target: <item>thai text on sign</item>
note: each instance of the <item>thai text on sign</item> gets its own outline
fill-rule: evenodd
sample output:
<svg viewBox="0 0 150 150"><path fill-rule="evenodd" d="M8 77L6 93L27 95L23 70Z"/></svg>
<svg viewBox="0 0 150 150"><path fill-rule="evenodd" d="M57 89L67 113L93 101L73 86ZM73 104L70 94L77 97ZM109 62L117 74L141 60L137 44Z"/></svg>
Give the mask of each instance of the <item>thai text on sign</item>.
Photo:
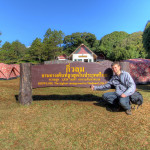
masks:
<svg viewBox="0 0 150 150"><path fill-rule="evenodd" d="M74 63L64 64L56 64L40 65L36 65L31 67L32 77L32 88L44 87L53 86L63 86L82 87L90 87L92 84L97 85L101 85L107 83L107 82L110 78L112 75L112 71L110 68L110 66L106 66L95 63L88 63L76 62L72 62Z"/></svg>

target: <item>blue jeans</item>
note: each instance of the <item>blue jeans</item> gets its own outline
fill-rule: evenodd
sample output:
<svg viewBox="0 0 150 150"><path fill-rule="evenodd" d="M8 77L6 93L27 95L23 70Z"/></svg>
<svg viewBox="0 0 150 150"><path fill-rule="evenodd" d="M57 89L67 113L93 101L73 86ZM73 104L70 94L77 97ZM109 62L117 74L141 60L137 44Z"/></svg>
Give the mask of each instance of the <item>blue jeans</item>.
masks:
<svg viewBox="0 0 150 150"><path fill-rule="evenodd" d="M115 92L107 92L109 93L104 93L102 97L105 101L111 104L112 104L117 107L119 103L119 105L124 109L127 110L131 109L131 107L129 101L130 101L129 96L128 96L124 98L123 98L119 96L117 96Z"/></svg>

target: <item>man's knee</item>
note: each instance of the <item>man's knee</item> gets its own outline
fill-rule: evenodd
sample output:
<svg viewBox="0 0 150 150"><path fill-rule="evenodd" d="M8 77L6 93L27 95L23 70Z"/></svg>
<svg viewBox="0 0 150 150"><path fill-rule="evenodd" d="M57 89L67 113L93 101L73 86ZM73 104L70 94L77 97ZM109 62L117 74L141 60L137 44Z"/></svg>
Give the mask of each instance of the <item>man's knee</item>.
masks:
<svg viewBox="0 0 150 150"><path fill-rule="evenodd" d="M111 103L113 103L114 100L118 98L117 97L115 93L113 92L106 92L108 93L104 93L102 96L103 100L107 101Z"/></svg>
<svg viewBox="0 0 150 150"><path fill-rule="evenodd" d="M106 100L108 96L107 92L106 94L105 92L102 96L103 99Z"/></svg>

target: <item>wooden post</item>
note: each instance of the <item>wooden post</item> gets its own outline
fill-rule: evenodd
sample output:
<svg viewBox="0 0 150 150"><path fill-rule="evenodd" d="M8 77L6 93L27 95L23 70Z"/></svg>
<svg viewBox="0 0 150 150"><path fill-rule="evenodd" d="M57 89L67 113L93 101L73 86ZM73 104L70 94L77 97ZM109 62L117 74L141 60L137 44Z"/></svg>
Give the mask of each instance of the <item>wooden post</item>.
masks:
<svg viewBox="0 0 150 150"><path fill-rule="evenodd" d="M20 65L20 84L19 97L18 99L21 104L24 105L30 105L32 101L32 89L31 74L31 64L29 63L23 63L21 64Z"/></svg>

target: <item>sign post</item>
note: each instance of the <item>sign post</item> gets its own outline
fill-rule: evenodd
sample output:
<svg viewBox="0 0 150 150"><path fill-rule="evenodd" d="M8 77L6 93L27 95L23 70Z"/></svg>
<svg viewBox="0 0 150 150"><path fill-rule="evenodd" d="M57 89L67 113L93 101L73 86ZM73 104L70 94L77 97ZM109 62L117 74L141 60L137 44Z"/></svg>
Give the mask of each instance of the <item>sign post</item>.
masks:
<svg viewBox="0 0 150 150"><path fill-rule="evenodd" d="M30 105L32 102L32 88L31 73L31 64L29 63L24 63L20 64L20 87L19 94L19 98L18 98L20 103L23 105Z"/></svg>

